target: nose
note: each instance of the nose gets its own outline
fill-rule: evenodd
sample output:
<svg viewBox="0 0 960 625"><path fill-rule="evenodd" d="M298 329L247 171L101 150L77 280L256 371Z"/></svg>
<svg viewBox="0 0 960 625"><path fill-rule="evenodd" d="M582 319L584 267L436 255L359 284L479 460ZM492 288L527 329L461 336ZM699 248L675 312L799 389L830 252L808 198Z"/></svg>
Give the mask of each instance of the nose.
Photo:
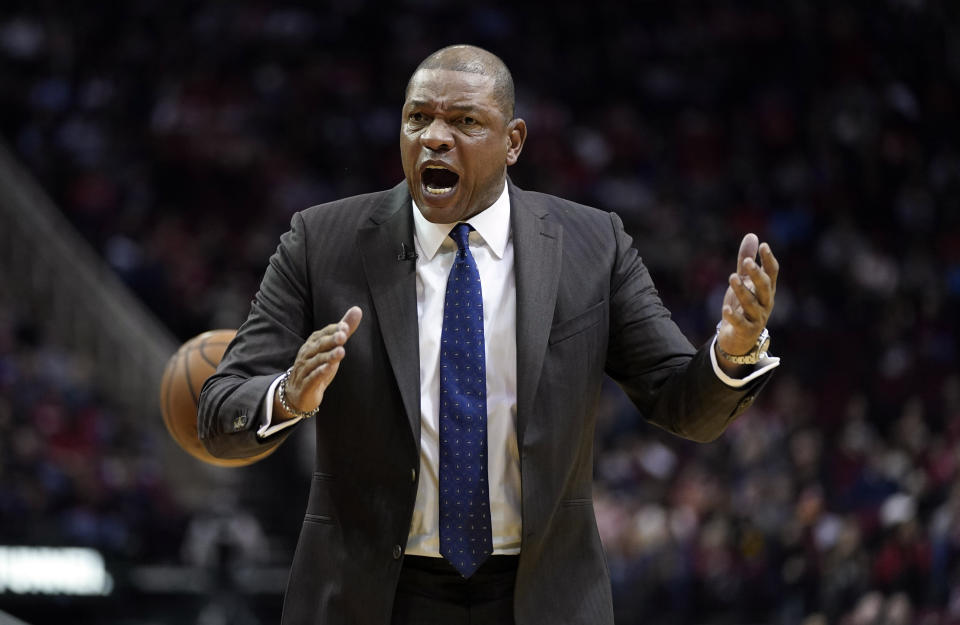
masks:
<svg viewBox="0 0 960 625"><path fill-rule="evenodd" d="M443 119L435 118L421 134L420 140L422 145L433 151L448 151L453 147L454 143L453 135L447 123Z"/></svg>

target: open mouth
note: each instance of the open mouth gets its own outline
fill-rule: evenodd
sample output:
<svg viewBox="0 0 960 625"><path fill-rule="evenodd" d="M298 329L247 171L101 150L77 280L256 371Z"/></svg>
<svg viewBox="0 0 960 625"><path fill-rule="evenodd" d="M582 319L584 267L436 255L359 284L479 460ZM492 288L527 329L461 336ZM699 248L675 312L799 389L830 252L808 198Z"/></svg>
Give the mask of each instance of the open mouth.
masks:
<svg viewBox="0 0 960 625"><path fill-rule="evenodd" d="M429 165L423 171L421 177L422 183L427 192L434 195L442 195L450 192L455 188L459 181L459 175L452 171L441 166Z"/></svg>

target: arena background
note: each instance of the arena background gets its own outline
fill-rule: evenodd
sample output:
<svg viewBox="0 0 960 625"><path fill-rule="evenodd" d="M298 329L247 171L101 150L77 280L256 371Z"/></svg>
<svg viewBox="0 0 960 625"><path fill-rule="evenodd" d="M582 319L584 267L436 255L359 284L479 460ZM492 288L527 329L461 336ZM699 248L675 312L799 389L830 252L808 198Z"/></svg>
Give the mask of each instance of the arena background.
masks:
<svg viewBox="0 0 960 625"><path fill-rule="evenodd" d="M740 236L751 229L772 243L783 267L771 327L782 366L755 406L715 444L688 444L643 424L613 384L603 398L594 500L613 580L618 624L960 624L960 111L960 5L951 0L630 2L610 1L467 5L436 0L334 0L323 6L254 2L128 0L124 2L4 2L0 12L0 421L0 623L143 625L276 623L308 486L310 437L298 436L271 458L245 469L210 469L175 448L162 428L157 397L159 369L178 344L203 330L239 326L267 261L293 212L333 198L390 187L402 178L397 143L403 87L415 63L439 46L466 41L490 48L512 67L530 138L512 177L517 184L619 212L680 326L697 344L710 338Z"/></svg>

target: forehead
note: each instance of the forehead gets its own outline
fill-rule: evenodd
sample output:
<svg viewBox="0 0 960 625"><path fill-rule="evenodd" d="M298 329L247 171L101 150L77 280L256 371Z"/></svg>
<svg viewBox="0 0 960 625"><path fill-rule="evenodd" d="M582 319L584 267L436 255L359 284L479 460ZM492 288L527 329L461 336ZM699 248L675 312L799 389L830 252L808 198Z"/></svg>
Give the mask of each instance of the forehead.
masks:
<svg viewBox="0 0 960 625"><path fill-rule="evenodd" d="M475 73L437 69L421 69L415 73L411 80L406 96L405 106L420 104L439 107L455 106L459 107L472 106L479 108L496 108L496 101L494 93L495 81L493 77Z"/></svg>

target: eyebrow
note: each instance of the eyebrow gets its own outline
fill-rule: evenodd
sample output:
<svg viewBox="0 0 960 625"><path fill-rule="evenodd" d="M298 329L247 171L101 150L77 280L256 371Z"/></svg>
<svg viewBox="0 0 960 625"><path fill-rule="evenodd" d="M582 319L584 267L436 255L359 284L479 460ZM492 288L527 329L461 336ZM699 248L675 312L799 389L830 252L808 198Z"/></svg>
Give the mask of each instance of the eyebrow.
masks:
<svg viewBox="0 0 960 625"><path fill-rule="evenodd" d="M470 104L462 104L452 103L454 104L445 105L444 108L449 110L463 112L479 112L485 110L481 107ZM410 100L407 104L407 108L411 108L430 107L434 105L431 101L416 99L414 100Z"/></svg>

